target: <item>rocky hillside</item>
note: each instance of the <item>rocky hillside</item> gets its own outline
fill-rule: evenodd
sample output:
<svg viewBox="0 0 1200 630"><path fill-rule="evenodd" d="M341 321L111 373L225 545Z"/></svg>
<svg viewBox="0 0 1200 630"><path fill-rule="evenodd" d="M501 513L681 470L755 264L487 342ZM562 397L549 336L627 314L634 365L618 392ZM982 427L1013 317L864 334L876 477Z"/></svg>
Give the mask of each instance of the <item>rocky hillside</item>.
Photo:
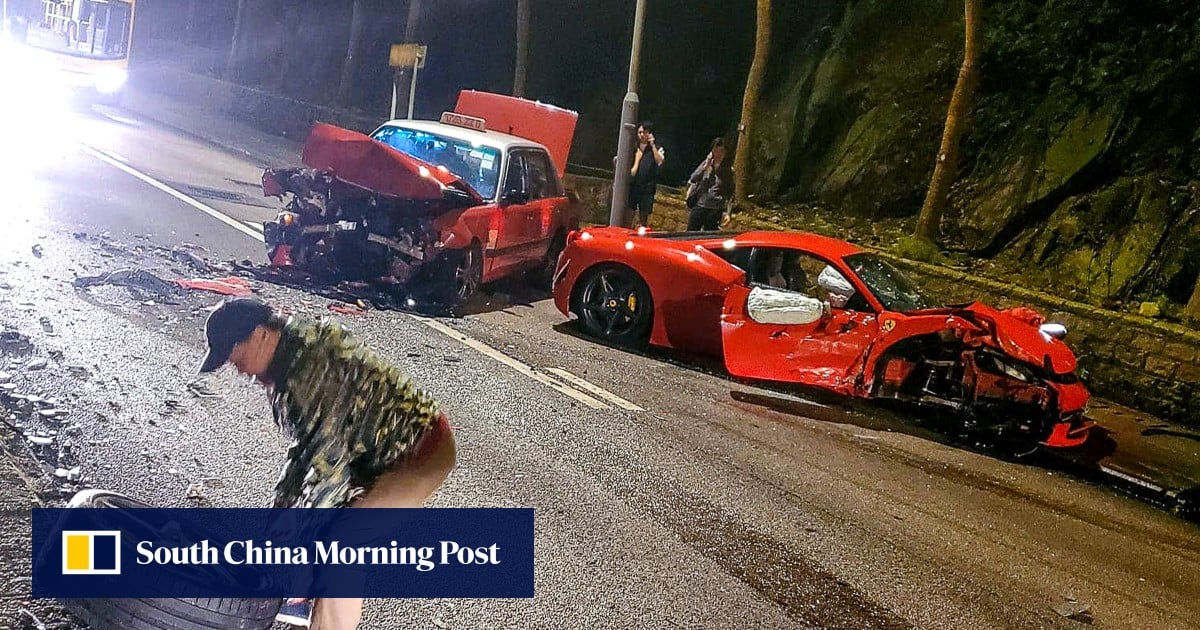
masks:
<svg viewBox="0 0 1200 630"><path fill-rule="evenodd" d="M964 155L952 196L953 209L943 225L947 245L968 250L1065 296L1111 307L1121 302L1158 301L1170 315L1186 304L1200 271L1200 184L1197 180L1200 104L1193 97L1200 75L1200 6L1193 0L996 0L985 3L979 86L963 147ZM962 0L789 0L777 3L775 48L759 113L755 184L760 200L817 204L860 217L912 216L919 209L933 165L946 108L962 56Z"/></svg>

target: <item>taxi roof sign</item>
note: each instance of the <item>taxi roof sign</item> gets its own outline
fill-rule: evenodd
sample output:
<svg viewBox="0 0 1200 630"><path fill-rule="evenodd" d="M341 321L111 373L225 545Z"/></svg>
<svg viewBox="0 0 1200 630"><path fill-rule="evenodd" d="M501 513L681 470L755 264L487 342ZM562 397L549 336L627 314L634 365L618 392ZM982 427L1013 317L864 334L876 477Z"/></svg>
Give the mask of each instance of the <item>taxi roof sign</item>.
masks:
<svg viewBox="0 0 1200 630"><path fill-rule="evenodd" d="M467 128L482 132L487 131L486 120L482 118L451 112L443 112L440 119L440 123Z"/></svg>

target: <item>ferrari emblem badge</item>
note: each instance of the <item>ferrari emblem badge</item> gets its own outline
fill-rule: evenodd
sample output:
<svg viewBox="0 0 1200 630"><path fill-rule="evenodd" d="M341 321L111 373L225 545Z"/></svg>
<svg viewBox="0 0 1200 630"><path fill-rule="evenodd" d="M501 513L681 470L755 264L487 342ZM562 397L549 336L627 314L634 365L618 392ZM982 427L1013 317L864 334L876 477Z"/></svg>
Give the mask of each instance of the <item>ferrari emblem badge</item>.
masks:
<svg viewBox="0 0 1200 630"><path fill-rule="evenodd" d="M896 320L892 319L886 319L882 324L882 330L886 333L891 331L895 328L896 324Z"/></svg>

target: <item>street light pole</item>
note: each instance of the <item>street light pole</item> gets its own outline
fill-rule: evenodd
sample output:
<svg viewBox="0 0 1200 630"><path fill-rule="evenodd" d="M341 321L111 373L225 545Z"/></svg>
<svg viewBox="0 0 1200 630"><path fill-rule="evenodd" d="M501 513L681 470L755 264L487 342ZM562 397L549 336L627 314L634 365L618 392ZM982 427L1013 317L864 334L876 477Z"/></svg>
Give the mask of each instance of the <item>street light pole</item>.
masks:
<svg viewBox="0 0 1200 630"><path fill-rule="evenodd" d="M625 225L625 219L628 203L630 172L634 150L639 100L636 92L640 60L640 53L646 0L637 0L631 54L627 93L623 101L616 162L614 172L610 225Z"/></svg>

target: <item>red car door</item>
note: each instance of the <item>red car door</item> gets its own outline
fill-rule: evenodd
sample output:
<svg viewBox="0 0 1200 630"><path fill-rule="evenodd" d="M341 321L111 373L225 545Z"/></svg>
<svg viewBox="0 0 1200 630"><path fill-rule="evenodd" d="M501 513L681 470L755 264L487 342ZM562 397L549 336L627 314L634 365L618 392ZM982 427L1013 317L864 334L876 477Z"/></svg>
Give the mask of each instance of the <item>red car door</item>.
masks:
<svg viewBox="0 0 1200 630"><path fill-rule="evenodd" d="M487 266L489 280L504 276L527 264L532 246L530 228L535 215L540 218L540 208L537 201L530 199L524 152L515 151L510 154L500 201L493 214L488 237L489 248Z"/></svg>
<svg viewBox="0 0 1200 630"><path fill-rule="evenodd" d="M830 314L812 323L800 324L763 323L755 320L747 307L752 287L734 284L726 293L721 320L723 355L726 367L731 374L739 377L796 383L830 389L847 394L856 394L866 355L879 332L877 314L841 308L830 308ZM776 288L795 291L789 278L789 286ZM756 275L752 272L749 276L753 282ZM817 294L824 302L827 296Z"/></svg>

